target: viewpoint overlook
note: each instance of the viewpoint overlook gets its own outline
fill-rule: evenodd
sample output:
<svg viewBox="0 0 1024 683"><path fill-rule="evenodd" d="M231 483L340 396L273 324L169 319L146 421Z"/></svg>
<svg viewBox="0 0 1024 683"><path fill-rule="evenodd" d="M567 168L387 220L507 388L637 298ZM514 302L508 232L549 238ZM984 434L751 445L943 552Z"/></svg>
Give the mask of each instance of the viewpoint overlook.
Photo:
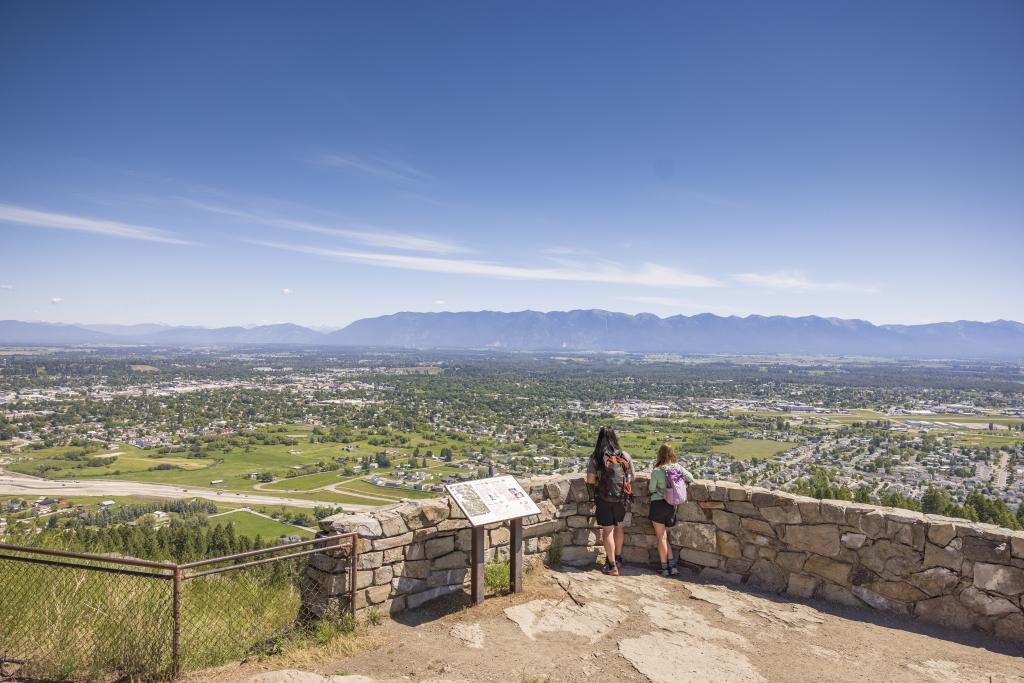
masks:
<svg viewBox="0 0 1024 683"><path fill-rule="evenodd" d="M654 552L645 496L635 499L626 531L624 575L612 578L592 569L599 545L588 492L581 478L550 477L525 483L541 514L525 519L523 546L530 568L525 592L466 607L470 525L457 507L445 501L412 503L369 514L339 515L320 522L324 532L356 532L360 538L357 614L390 614L385 643L368 645L366 651L307 670L260 671L251 667L221 672L213 680L259 683L387 683L409 679L437 681L565 681L598 675L619 680L670 683L683 680L714 680L728 683L821 680L979 681L1020 682L1024 647L1024 534L889 509L788 496L721 483L700 482L691 488L695 499L681 507L682 526L671 532L671 545L685 567L679 578L662 578L647 570ZM335 565L319 557L307 570L319 585L348 585L351 570L340 553ZM511 541L506 526L494 524L487 533L489 561L508 559ZM315 614L348 607L349 595L327 591L308 604Z"/></svg>
<svg viewBox="0 0 1024 683"><path fill-rule="evenodd" d="M0 0L0 585L0 683L1024 683L1024 133L1024 0L544 2L274 0Z"/></svg>

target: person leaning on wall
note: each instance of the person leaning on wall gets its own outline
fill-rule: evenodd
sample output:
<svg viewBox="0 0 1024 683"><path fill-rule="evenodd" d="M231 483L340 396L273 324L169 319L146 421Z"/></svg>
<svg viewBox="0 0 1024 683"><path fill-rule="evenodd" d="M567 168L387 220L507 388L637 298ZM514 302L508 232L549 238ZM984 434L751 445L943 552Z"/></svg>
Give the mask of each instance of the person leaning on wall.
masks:
<svg viewBox="0 0 1024 683"><path fill-rule="evenodd" d="M688 485L694 481L693 475L679 464L672 446L666 443L659 448L649 484L650 500L649 518L654 528L661 567L660 572L662 576L674 576L678 574L676 558L671 556L667 533L668 529L675 526L677 522L676 510L678 505L686 502L688 495Z"/></svg>
<svg viewBox="0 0 1024 683"><path fill-rule="evenodd" d="M627 506L632 494L633 465L631 457L620 448L616 433L611 428L601 427L594 450L588 461L586 481L592 487L597 521L602 528L602 540L606 555L603 571L612 576L618 576L622 560L622 550L624 542L624 523Z"/></svg>

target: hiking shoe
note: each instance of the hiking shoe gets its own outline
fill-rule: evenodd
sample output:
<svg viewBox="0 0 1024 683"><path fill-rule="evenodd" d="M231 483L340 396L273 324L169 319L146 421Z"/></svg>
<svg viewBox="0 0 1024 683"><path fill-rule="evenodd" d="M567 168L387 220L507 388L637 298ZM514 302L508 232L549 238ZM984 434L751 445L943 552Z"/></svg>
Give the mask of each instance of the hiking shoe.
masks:
<svg viewBox="0 0 1024 683"><path fill-rule="evenodd" d="M620 576L619 567L615 565L614 564L608 573L609 576L616 576L614 577Z"/></svg>
<svg viewBox="0 0 1024 683"><path fill-rule="evenodd" d="M611 574L612 570L617 570L617 566L609 561L606 561L602 567L602 571L606 574Z"/></svg>
<svg viewBox="0 0 1024 683"><path fill-rule="evenodd" d="M662 567L664 568L661 568L659 574L663 577L669 577L670 575L670 569L667 567Z"/></svg>
<svg viewBox="0 0 1024 683"><path fill-rule="evenodd" d="M673 576L678 576L679 572L678 567L673 565L668 568L668 575Z"/></svg>
<svg viewBox="0 0 1024 683"><path fill-rule="evenodd" d="M623 557L620 555L616 555L616 565L620 566L624 564Z"/></svg>

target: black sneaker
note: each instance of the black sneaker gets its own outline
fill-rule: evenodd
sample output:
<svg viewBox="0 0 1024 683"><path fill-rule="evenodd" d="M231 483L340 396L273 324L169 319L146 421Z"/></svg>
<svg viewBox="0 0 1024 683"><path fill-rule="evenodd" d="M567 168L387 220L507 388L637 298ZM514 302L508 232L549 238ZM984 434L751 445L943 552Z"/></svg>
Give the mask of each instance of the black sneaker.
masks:
<svg viewBox="0 0 1024 683"><path fill-rule="evenodd" d="M621 555L617 555L616 558L616 565L620 566L623 565L623 558Z"/></svg>
<svg viewBox="0 0 1024 683"><path fill-rule="evenodd" d="M661 567L660 572L659 572L662 577L669 577L670 575L670 568L666 566L662 566L664 567Z"/></svg>
<svg viewBox="0 0 1024 683"><path fill-rule="evenodd" d="M601 570L606 574L610 574L609 573L616 568L616 565L606 560Z"/></svg>
<svg viewBox="0 0 1024 683"><path fill-rule="evenodd" d="M668 570L670 576L678 576L679 572L678 568L676 564L673 564L669 565Z"/></svg>

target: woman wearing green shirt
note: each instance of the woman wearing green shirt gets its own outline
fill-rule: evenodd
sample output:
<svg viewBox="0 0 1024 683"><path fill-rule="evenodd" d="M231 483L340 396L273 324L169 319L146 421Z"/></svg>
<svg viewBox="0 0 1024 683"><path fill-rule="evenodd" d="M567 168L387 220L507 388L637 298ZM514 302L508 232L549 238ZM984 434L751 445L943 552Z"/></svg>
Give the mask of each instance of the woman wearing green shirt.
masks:
<svg viewBox="0 0 1024 683"><path fill-rule="evenodd" d="M650 478L649 490L651 499L649 517L655 530L658 546L662 576L673 576L678 574L677 561L674 556L669 559L670 549L666 531L676 525L676 507L665 500L665 493L667 486L666 470L672 468L678 470L688 485L695 480L691 473L677 463L677 458L670 444L663 444L658 451L656 462Z"/></svg>

